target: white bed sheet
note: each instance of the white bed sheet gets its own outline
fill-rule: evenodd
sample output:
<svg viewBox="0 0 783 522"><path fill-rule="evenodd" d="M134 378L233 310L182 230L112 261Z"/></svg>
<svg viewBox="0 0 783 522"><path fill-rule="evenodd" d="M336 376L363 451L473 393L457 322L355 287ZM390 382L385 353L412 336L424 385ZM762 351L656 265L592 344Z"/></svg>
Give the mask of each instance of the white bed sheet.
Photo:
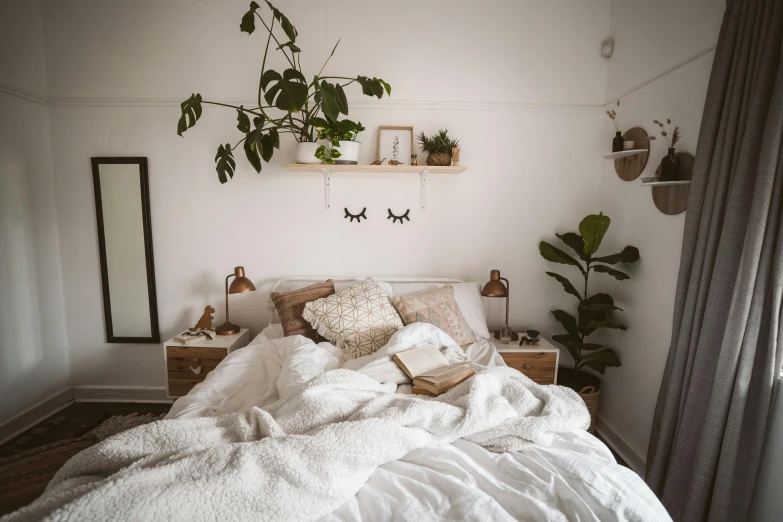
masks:
<svg viewBox="0 0 783 522"><path fill-rule="evenodd" d="M557 436L549 448L535 445L517 452L494 453L463 439L450 444L412 451L401 459L381 465L354 497L323 520L346 520L670 520L663 507L639 477L630 470L617 464L606 446L584 430ZM270 341L263 332L245 348L232 353L186 396L176 401L166 418L182 418L217 415L271 404L321 372L339 367L339 351L329 343L314 344L303 338ZM465 351L471 360L486 366L506 365L488 339L480 339ZM637 518L638 513L650 514L642 519Z"/></svg>

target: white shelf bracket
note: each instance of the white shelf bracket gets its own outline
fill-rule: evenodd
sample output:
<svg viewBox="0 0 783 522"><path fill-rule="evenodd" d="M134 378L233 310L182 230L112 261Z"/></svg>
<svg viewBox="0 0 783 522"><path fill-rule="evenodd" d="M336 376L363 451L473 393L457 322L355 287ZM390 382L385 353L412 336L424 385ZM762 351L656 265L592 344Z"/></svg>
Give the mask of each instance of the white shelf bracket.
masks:
<svg viewBox="0 0 783 522"><path fill-rule="evenodd" d="M321 170L325 176L325 202L327 210L331 209L331 171L326 168L321 168Z"/></svg>
<svg viewBox="0 0 783 522"><path fill-rule="evenodd" d="M426 187L428 174L429 170L426 169L421 172L420 176L421 182L421 209L424 210L426 202Z"/></svg>

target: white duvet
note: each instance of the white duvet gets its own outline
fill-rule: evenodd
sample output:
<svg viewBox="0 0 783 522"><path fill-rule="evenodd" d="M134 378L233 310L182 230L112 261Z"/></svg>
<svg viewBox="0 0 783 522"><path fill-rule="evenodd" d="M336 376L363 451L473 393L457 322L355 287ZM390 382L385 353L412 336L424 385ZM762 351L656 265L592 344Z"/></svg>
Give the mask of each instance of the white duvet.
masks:
<svg viewBox="0 0 783 522"><path fill-rule="evenodd" d="M75 456L58 473L42 497L6 520L285 520L338 519L407 520L416 519L494 520L513 519L554 520L667 520L663 507L635 474L615 464L607 450L583 431L590 418L577 394L558 386L538 386L515 370L474 365L478 374L438 398L426 399L399 392L408 380L390 359L391 354L423 342L437 342L451 362L472 357L489 364L498 362L495 351L477 345L465 352L438 329L426 324L403 327L379 353L348 363L340 370L334 349L298 337L257 343L231 354L192 393L177 402L169 419L150 424L113 436Z"/></svg>

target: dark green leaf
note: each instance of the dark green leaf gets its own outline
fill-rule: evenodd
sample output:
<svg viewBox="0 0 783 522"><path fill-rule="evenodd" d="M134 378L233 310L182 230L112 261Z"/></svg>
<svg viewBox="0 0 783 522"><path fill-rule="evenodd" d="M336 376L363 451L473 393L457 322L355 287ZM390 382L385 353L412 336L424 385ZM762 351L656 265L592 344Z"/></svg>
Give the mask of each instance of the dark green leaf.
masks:
<svg viewBox="0 0 783 522"><path fill-rule="evenodd" d="M380 99L383 95L385 88L377 78L370 78L363 76L358 76L357 81L362 87L363 94L370 96L375 96Z"/></svg>
<svg viewBox="0 0 783 522"><path fill-rule="evenodd" d="M274 139L269 134L265 134L260 137L261 152L261 156L264 161L268 163L271 159L273 154L274 148Z"/></svg>
<svg viewBox="0 0 783 522"><path fill-rule="evenodd" d="M324 118L316 117L312 117L310 120L310 124L317 129L321 128L325 128L329 126L329 124Z"/></svg>
<svg viewBox="0 0 783 522"><path fill-rule="evenodd" d="M569 334L558 334L552 336L552 340L564 346L568 351L574 360L577 361L580 359L580 354L578 350L574 344L574 340L578 342L578 338L573 337Z"/></svg>
<svg viewBox="0 0 783 522"><path fill-rule="evenodd" d="M219 146L215 159L216 165L216 169L221 185L227 182L227 176L233 178L235 170L236 164L230 144L227 144Z"/></svg>
<svg viewBox="0 0 783 522"><path fill-rule="evenodd" d="M277 72L273 70L269 70L265 71L261 78L261 86L265 93L264 97L267 102L281 110L288 112L298 112L305 103L308 95L308 89L305 78L299 71L290 68L285 70L282 76Z"/></svg>
<svg viewBox="0 0 783 522"><path fill-rule="evenodd" d="M606 318L607 307L613 306L613 299L609 294L598 293L582 301L578 308L580 334L587 336L591 335L596 329L588 326L590 323L598 323L603 322Z"/></svg>
<svg viewBox="0 0 783 522"><path fill-rule="evenodd" d="M568 313L562 310L553 310L552 313L556 319L560 322L569 334L573 336L578 337L579 333L576 319Z"/></svg>
<svg viewBox="0 0 783 522"><path fill-rule="evenodd" d="M272 127L269 132L269 135L275 148L280 149L280 141L279 134L277 128Z"/></svg>
<svg viewBox="0 0 783 522"><path fill-rule="evenodd" d="M622 309L614 305L600 304L593 304L585 306L580 306L581 309L588 311L606 311L615 310L622 311Z"/></svg>
<svg viewBox="0 0 783 522"><path fill-rule="evenodd" d="M260 6L255 1L251 1L249 11L245 13L241 20L240 27L241 31L250 34L254 33L255 27L255 12Z"/></svg>
<svg viewBox="0 0 783 522"><path fill-rule="evenodd" d="M180 137L188 129L194 126L202 113L202 98L199 93L195 93L181 104L181 117L178 122L177 133Z"/></svg>
<svg viewBox="0 0 783 522"><path fill-rule="evenodd" d="M616 329L622 330L624 331L628 329L625 326L613 323L605 322L591 322L587 324L587 328L590 328L594 330L599 328Z"/></svg>
<svg viewBox="0 0 783 522"><path fill-rule="evenodd" d="M574 296L581 301L582 297L573 285L568 279L561 275L556 273L550 272L546 272L546 274L560 282L566 292Z"/></svg>
<svg viewBox="0 0 783 522"><path fill-rule="evenodd" d="M330 152L330 157L333 158L338 158L342 156L341 152L335 147L333 147Z"/></svg>
<svg viewBox="0 0 783 522"><path fill-rule="evenodd" d="M294 44L294 43L289 41L283 44L279 45L277 49L280 50L287 47L293 52L301 52L301 49Z"/></svg>
<svg viewBox="0 0 783 522"><path fill-rule="evenodd" d="M540 253L546 260L557 263L575 266L578 267L584 275L585 271L581 264L573 258L561 250L544 241L542 241L539 246Z"/></svg>
<svg viewBox="0 0 783 522"><path fill-rule="evenodd" d="M335 87L336 100L337 106L340 112L346 115L348 114L348 104L346 95L343 88L339 83Z"/></svg>
<svg viewBox="0 0 783 522"><path fill-rule="evenodd" d="M588 367L596 371L602 375L604 374L606 368L605 364L599 361L595 360L583 360L577 365L577 369L580 369L584 367Z"/></svg>
<svg viewBox="0 0 783 522"><path fill-rule="evenodd" d="M602 350L585 355L582 360L582 364L594 369L602 374L606 367L618 367L622 365L614 350L610 348Z"/></svg>
<svg viewBox="0 0 783 522"><path fill-rule="evenodd" d="M281 25L285 33L291 42L295 42L298 33L295 27L293 26L285 15L271 4L268 0L265 0L267 4L272 11L275 18Z"/></svg>
<svg viewBox="0 0 783 522"><path fill-rule="evenodd" d="M335 86L323 80L320 85L319 93L321 93L322 101L321 108L327 119L335 121L339 118L340 108L337 99L337 92Z"/></svg>
<svg viewBox="0 0 783 522"><path fill-rule="evenodd" d="M237 122L238 120L237 129L246 134L250 131L250 120L247 114L242 110L242 106L239 107L241 108L237 110Z"/></svg>
<svg viewBox="0 0 783 522"><path fill-rule="evenodd" d="M580 303L580 306L586 306L594 304L598 304L613 305L614 303L613 299L610 295L603 293L599 293L591 296Z"/></svg>
<svg viewBox="0 0 783 522"><path fill-rule="evenodd" d="M326 153L327 151L326 147L323 144L316 149L315 155L316 158L323 160L325 163L329 163L333 164L335 162L329 158Z"/></svg>
<svg viewBox="0 0 783 522"><path fill-rule="evenodd" d="M583 219L579 226L579 231L584 240L584 254L591 256L599 249L601 242L610 225L611 219L601 213L598 215L589 215Z"/></svg>
<svg viewBox="0 0 783 522"><path fill-rule="evenodd" d="M384 88L386 91L388 96L392 95L391 94L391 87L388 83L381 79L378 79L378 80Z"/></svg>
<svg viewBox="0 0 783 522"><path fill-rule="evenodd" d="M261 161L259 154L256 140L258 139L258 131L254 130L249 133L243 147L247 158L258 174L260 173L262 168Z"/></svg>
<svg viewBox="0 0 783 522"><path fill-rule="evenodd" d="M594 258L593 261L610 264L623 263L634 263L640 259L639 251L636 247L630 246L626 246L622 252L604 257Z"/></svg>
<svg viewBox="0 0 783 522"><path fill-rule="evenodd" d="M595 265L590 267L593 271L600 273L605 273L613 277L618 280L626 280L630 278L626 273L619 271L604 265Z"/></svg>
<svg viewBox="0 0 783 522"><path fill-rule="evenodd" d="M579 235L572 232L564 234L555 234L559 239L577 253L582 261L587 261L591 258L584 253L584 239Z"/></svg>

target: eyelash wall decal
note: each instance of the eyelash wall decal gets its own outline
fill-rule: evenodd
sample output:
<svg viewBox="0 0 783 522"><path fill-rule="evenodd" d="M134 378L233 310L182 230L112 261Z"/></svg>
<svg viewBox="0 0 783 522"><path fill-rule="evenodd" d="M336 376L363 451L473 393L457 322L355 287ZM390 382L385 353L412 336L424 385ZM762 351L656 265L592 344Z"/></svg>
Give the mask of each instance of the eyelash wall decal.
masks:
<svg viewBox="0 0 783 522"><path fill-rule="evenodd" d="M365 213L366 211L366 206L360 213L355 215L350 213L347 208L343 209L345 210L345 214L344 218L349 218L350 216L350 221L353 222L355 218L357 220L356 221L360 223L361 222L361 218L363 218L367 221L367 217Z"/></svg>
<svg viewBox="0 0 783 522"><path fill-rule="evenodd" d="M403 215L399 216L394 215L390 208L389 210L388 208L388 215L387 219L393 219L393 223L398 221L399 219L399 223L402 224L404 219L410 221L409 215L410 209L407 209L405 213Z"/></svg>

